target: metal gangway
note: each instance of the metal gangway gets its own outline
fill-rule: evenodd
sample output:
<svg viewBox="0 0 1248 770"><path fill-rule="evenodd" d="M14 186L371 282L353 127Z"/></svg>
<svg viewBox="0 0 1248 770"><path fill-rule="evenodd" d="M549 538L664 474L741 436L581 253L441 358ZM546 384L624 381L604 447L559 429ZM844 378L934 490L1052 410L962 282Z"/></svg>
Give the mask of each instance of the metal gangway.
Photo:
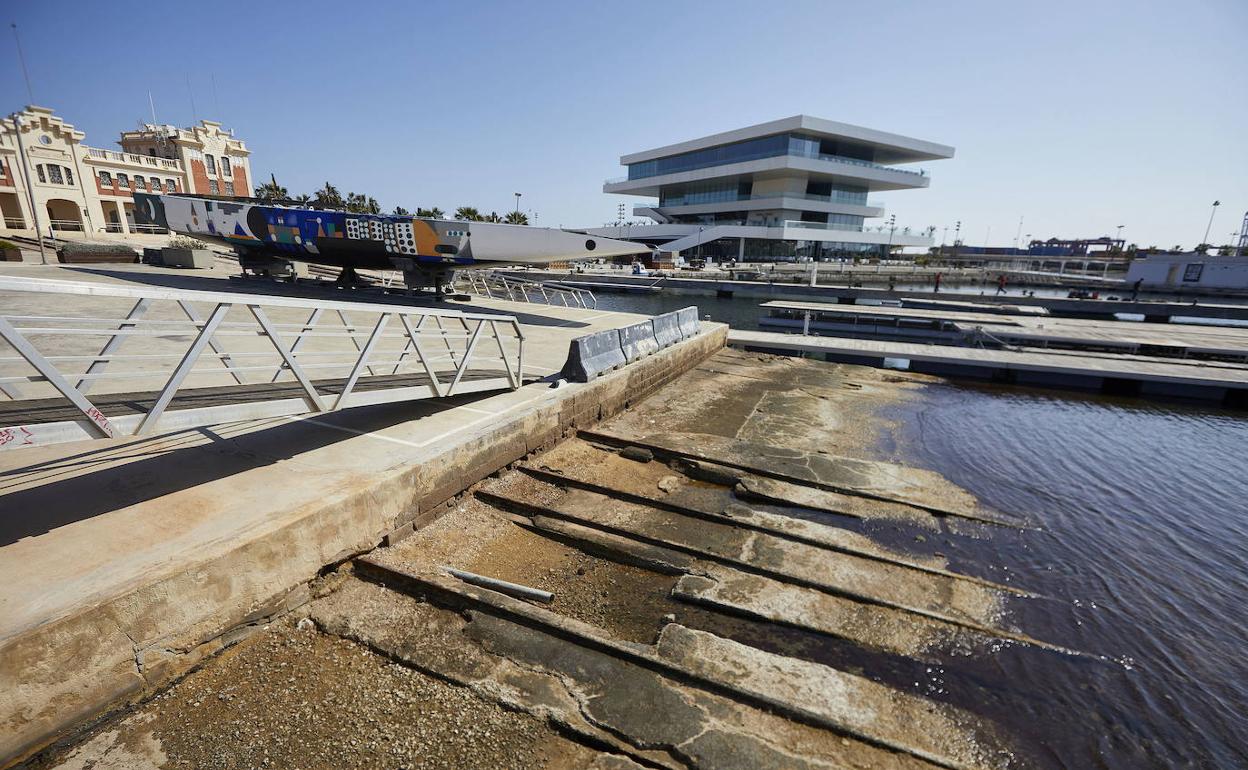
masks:
<svg viewBox="0 0 1248 770"><path fill-rule="evenodd" d="M539 281L508 276L492 270L461 270L456 273L456 280L467 285L468 293L488 298L522 302L540 302L544 304L589 309L596 308L596 299L591 291L572 287L558 286Z"/></svg>
<svg viewBox="0 0 1248 770"><path fill-rule="evenodd" d="M0 277L0 451L93 438L118 438L227 422L327 412L367 405L517 388L522 384L524 336L516 317L412 306L168 288L158 286Z"/></svg>

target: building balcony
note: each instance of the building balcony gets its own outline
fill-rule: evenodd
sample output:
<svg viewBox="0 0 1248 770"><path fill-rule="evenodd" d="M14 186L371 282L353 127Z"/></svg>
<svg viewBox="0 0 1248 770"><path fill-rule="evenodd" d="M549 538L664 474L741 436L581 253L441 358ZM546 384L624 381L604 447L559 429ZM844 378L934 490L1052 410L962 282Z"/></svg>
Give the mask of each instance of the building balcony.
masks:
<svg viewBox="0 0 1248 770"><path fill-rule="evenodd" d="M737 179L746 180L762 176L774 178L792 176L863 188L872 191L924 188L931 183L924 170L912 170L844 157L813 154L787 153L749 160L734 159L731 163L679 171L666 171L662 174L638 179L616 178L604 184L603 191L607 193L659 196L663 188L673 185L719 180Z"/></svg>
<svg viewBox="0 0 1248 770"><path fill-rule="evenodd" d="M849 165L883 170L922 177L926 177L926 171L922 169L913 170L850 157L805 151L791 147L788 152L767 152L736 157L727 163L715 164L694 163L668 167L661 172L642 176L623 176L607 180L606 184L616 184L629 181L636 181L690 171L708 169L757 160L780 157L795 157L808 158L829 163Z"/></svg>
<svg viewBox="0 0 1248 770"><path fill-rule="evenodd" d="M737 221L724 221L703 224L683 223L669 223L611 226L586 230L591 234L620 239L660 243L679 250L720 238L735 238L865 244L886 245L890 244L895 247L930 247L934 240L924 231L916 232L909 228L890 228L886 226L861 226L817 223L789 220L779 223L771 224Z"/></svg>
<svg viewBox="0 0 1248 770"><path fill-rule="evenodd" d="M86 148L88 152L87 160L97 164L104 163L112 165L116 164L128 167L150 168L181 173L183 171L181 163L175 160L131 153L120 152L95 148Z"/></svg>
<svg viewBox="0 0 1248 770"><path fill-rule="evenodd" d="M771 208L789 208L790 206L780 205L781 201L789 200L796 201L806 201L836 204L857 209L883 209L885 203L876 199L863 200L847 193L824 195L784 192L786 193L767 193L711 199L695 197L680 199L668 199L662 202L636 203L634 207L651 208L670 208L709 205L721 206L728 204L758 201L777 204Z"/></svg>

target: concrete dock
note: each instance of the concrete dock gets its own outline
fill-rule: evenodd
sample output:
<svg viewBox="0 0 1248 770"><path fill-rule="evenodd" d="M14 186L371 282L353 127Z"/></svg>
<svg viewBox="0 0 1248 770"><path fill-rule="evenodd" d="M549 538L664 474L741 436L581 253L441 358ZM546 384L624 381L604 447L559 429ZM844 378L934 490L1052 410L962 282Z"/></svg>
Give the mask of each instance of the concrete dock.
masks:
<svg viewBox="0 0 1248 770"><path fill-rule="evenodd" d="M542 380L507 392L365 407L318 416L253 420L153 435L34 447L0 453L0 729L0 756L12 760L38 748L79 723L166 683L265 620L307 600L309 582L325 567L404 535L446 510L442 505L476 481L579 428L616 412L723 346L726 327L706 323L701 335L596 381L557 388ZM640 320L629 314L476 300L474 306L515 314L529 334L526 369L538 377L558 372L573 336ZM4 268L10 274L130 284L151 282L220 289L226 276L139 267L82 269L20 265ZM6 311L17 298L5 294ZM78 313L92 315L90 301Z"/></svg>
<svg viewBox="0 0 1248 770"><path fill-rule="evenodd" d="M831 361L906 369L931 374L976 378L1008 383L1083 388L1123 395L1149 395L1206 399L1237 407L1248 405L1248 364L1119 354L1031 349L1021 350L970 348L908 342L733 330L729 334L729 345L749 350L813 354Z"/></svg>
<svg viewBox="0 0 1248 770"><path fill-rule="evenodd" d="M507 461L489 478L466 472L458 481L468 493L434 508L408 536L318 553L326 568L279 603L254 609L249 624L197 654L198 668L170 685L135 682L134 708L113 715L31 759L30 768L220 766L499 767L598 768L890 768L980 770L1012 766L1022 749L986 715L917 688L919 673L950 659L998 654L1004 643L1028 656L1086 657L1018 626L1010 613L1016 602L1036 600L1024 585L988 579L989 565L957 570L926 539L967 542L1030 526L1004 512L990 511L934 473L856 456L867 439L859 417L923 384L876 370L722 350L722 328L679 346L639 363L681 373L648 389L626 368L569 393L572 403L597 403L592 417L567 423L577 430ZM232 564L233 582L209 581L213 566L197 565L205 601L224 601L244 587L237 576L304 556L286 540L262 537L263 558ZM331 459L349 463L369 442L416 441L419 430L407 424L377 428L384 441L359 435ZM453 577L452 570L547 592L549 600L524 599ZM322 539L336 528L374 532L336 502L318 520ZM141 675L157 679L173 650L165 640L143 648ZM901 535L891 544L853 527L855 522L878 522ZM594 386L616 392L618 414L590 391ZM459 442L462 463L487 445ZM310 492L334 479L304 473ZM367 455L360 489L388 481L370 478ZM523 428L540 428L540 415L529 415ZM415 456L401 445L394 449L405 461ZM250 509L271 505L251 497Z"/></svg>
<svg viewBox="0 0 1248 770"><path fill-rule="evenodd" d="M804 329L832 335L963 344L975 341L1038 348L1105 351L1166 357L1211 359L1248 363L1248 327L1211 326L1065 318L1030 314L995 314L948 309L919 309L907 307L852 305L783 301L774 301L761 304L760 326L797 332Z"/></svg>
<svg viewBox="0 0 1248 770"><path fill-rule="evenodd" d="M829 285L810 286L805 284L684 278L677 276L637 276L594 273L572 274L566 272L529 270L515 272L519 276L542 280L557 280L572 285L588 282L646 286L677 294L712 296L803 300L844 303L919 300L961 300L992 304L1026 304L1046 308L1051 314L1077 318L1110 318L1118 314L1142 315L1152 322L1167 322L1176 317L1191 317L1212 320L1248 320L1248 304L1234 304L1225 300L1202 298L1189 301L1128 300L1129 288L1119 289L1120 299L1076 299L1060 297L1024 296L1016 291L1005 295L995 296L995 284L984 288L982 294L949 289L941 291L876 288L831 284L837 279L828 277Z"/></svg>

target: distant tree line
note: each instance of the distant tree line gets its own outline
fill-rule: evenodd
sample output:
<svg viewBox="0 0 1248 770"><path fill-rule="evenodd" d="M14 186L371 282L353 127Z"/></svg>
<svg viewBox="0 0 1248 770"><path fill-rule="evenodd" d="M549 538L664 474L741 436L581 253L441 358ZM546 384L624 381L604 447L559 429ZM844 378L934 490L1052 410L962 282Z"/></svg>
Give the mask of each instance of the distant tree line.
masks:
<svg viewBox="0 0 1248 770"><path fill-rule="evenodd" d="M381 209L375 198L349 191L344 197L335 186L328 182L313 195L303 194L291 196L286 188L278 183L272 174L271 179L256 188L254 197L263 200L364 214L382 214ZM526 213L514 211L501 216L495 211L483 216L475 206L459 206L451 218L455 220L528 225L529 220ZM392 213L398 216L413 216L421 218L445 219L445 212L438 207L426 208L418 207L413 214L401 206L396 206Z"/></svg>

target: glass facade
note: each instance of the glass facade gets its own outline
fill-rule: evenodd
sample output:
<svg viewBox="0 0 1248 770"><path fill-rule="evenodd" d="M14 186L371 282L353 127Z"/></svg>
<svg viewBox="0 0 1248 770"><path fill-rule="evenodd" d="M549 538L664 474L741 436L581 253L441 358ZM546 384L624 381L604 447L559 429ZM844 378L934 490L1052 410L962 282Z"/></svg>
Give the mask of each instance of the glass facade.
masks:
<svg viewBox="0 0 1248 770"><path fill-rule="evenodd" d="M674 173L785 155L830 160L915 174L919 173L874 163L874 147L837 139L820 138L801 134L778 134L650 160L628 165L628 179L633 180Z"/></svg>
<svg viewBox="0 0 1248 770"><path fill-rule="evenodd" d="M752 183L748 181L741 182L733 181L712 181L708 182L664 187L660 194L660 206L676 206L724 202L731 202L750 199Z"/></svg>
<svg viewBox="0 0 1248 770"><path fill-rule="evenodd" d="M714 203L787 198L865 206L873 204L868 202L866 189L854 186L811 181L807 184L806 193L771 193L753 194L751 181L712 180L708 181L676 185L664 185L660 192L659 207L670 207Z"/></svg>
<svg viewBox="0 0 1248 770"><path fill-rule="evenodd" d="M807 258L821 261L861 259L885 256L888 247L884 244L873 244L793 240L778 240L745 238L743 257L748 261L794 261L799 258ZM735 259L742 254L740 238L721 238L695 247L681 253L686 258L709 258L718 261Z"/></svg>

